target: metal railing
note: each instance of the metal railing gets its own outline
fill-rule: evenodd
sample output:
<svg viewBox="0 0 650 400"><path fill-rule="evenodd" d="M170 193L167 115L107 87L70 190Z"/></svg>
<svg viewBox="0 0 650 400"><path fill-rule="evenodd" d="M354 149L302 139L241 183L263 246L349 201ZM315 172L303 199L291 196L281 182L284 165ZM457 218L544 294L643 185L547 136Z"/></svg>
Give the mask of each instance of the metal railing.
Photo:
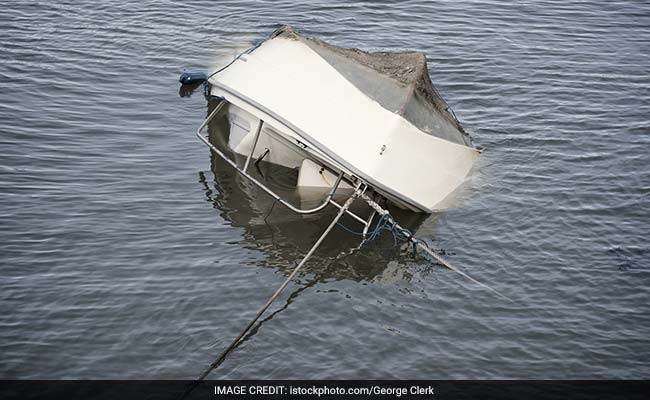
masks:
<svg viewBox="0 0 650 400"><path fill-rule="evenodd" d="M220 98L218 104L198 128L196 133L200 140L204 142L212 151L235 169L235 170L255 184L277 201L294 212L301 214L311 214L323 210L329 203L340 209L343 207L332 199L344 176L344 171L340 170L334 185L318 206L308 209L304 209L296 207L282 198L271 189L248 173L248 168L254 153L263 127L264 122L261 118L255 130L255 134L252 147L247 157L243 168L239 167L236 162L231 159L213 144L202 133L205 128L227 103L226 99ZM372 222L372 218L365 220L347 209L344 211L353 218L364 225L364 234ZM359 180L359 185L363 186L364 192L368 185Z"/></svg>

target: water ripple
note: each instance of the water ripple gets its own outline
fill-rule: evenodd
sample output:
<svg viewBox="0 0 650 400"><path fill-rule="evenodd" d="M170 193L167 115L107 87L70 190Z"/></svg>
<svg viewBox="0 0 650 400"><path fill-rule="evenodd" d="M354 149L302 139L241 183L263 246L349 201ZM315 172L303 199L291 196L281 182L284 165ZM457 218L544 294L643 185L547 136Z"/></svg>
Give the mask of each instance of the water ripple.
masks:
<svg viewBox="0 0 650 400"><path fill-rule="evenodd" d="M650 7L642 2L419 2L225 1L162 1L136 2L22 2L3 9L0 69L0 247L2 265L0 299L0 378L195 378L252 314L317 237L326 218L300 219L276 208L267 226L263 220L273 202L223 169L219 169L192 133L207 111L201 94L180 99L176 80L182 68L213 70L284 22L335 44L377 51L421 50L427 54L432 79L484 152L458 208L423 221L417 233L448 252L451 261L516 301L506 303L453 274L392 248L388 239L346 257L338 256L357 242L339 231L326 244L274 309L273 313L213 376L217 378L645 378L649 374L648 252L650 193L649 53Z"/></svg>

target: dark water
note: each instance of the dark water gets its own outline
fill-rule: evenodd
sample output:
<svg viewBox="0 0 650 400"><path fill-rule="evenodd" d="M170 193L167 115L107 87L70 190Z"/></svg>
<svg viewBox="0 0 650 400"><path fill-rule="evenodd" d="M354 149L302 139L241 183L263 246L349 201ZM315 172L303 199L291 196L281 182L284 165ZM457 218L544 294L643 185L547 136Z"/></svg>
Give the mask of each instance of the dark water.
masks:
<svg viewBox="0 0 650 400"><path fill-rule="evenodd" d="M206 102L200 92L181 99L176 79L183 68L211 70L283 23L339 45L382 51L418 50L427 53L432 79L478 144L486 148L459 207L423 221L417 233L448 253L451 261L516 301L508 303L455 274L391 247L386 239L350 256L339 256L356 244L354 238L337 231L273 309L277 311L210 377L217 378L648 378L650 371L650 251L646 242L650 234L650 6L643 2L406 2L396 5L368 2L239 2L114 1L9 2L0 6L0 344L1 378L195 378L241 328L315 240L328 217L300 219L277 207L265 224L270 199L214 161L193 133L206 114Z"/></svg>

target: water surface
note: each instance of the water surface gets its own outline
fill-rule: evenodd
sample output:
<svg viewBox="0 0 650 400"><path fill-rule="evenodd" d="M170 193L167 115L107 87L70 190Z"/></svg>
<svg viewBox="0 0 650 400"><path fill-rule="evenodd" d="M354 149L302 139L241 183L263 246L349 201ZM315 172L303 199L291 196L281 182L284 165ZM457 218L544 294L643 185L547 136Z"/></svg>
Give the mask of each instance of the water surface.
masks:
<svg viewBox="0 0 650 400"><path fill-rule="evenodd" d="M427 54L432 80L479 146L486 148L458 207L419 222L418 234L446 253L451 262L515 300L508 303L459 276L380 241L357 253L340 256L358 243L343 231L335 232L257 330L211 378L647 378L650 371L649 309L650 147L650 7L642 2L403 2L399 3L316 1L139 2L117 1L101 3L82 1L5 3L0 14L0 248L0 378L195 378L241 328L317 238L331 212L319 218L298 218L277 206L264 222L271 200L215 162L193 133L207 113L206 102L200 92L181 98L176 80L182 69L212 70L283 23L338 45L374 51L421 51Z"/></svg>

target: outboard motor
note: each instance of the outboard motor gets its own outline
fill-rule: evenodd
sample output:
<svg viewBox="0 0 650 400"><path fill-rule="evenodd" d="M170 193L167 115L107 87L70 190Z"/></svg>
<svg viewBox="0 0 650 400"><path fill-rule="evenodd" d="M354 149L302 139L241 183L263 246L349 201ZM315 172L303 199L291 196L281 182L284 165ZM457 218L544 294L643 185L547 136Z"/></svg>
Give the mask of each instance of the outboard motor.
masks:
<svg viewBox="0 0 650 400"><path fill-rule="evenodd" d="M193 71L195 72L183 72L179 78L179 82L184 85L189 85L201 83L207 80L207 74L203 72L199 72Z"/></svg>

